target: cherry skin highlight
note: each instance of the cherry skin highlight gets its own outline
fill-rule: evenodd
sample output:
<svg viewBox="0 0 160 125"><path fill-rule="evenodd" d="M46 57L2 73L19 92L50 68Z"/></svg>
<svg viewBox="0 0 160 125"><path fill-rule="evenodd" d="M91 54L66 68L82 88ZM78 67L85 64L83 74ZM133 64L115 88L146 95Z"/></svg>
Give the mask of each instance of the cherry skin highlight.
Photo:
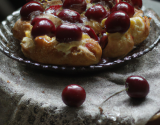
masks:
<svg viewBox="0 0 160 125"><path fill-rule="evenodd" d="M56 40L59 42L66 42L77 41L81 40L82 36L82 32L81 27L80 29L77 25L73 24L66 23L59 25L56 30Z"/></svg>
<svg viewBox="0 0 160 125"><path fill-rule="evenodd" d="M130 25L130 19L129 17L125 12L121 11L116 11L110 14L105 22L105 28L108 33L113 33L118 32L123 33L127 31L129 29Z"/></svg>
<svg viewBox="0 0 160 125"><path fill-rule="evenodd" d="M73 23L77 23L75 22L82 23L82 20L80 18L80 14L77 12L73 10L65 9L61 11L57 16L61 19L65 21L66 21Z"/></svg>
<svg viewBox="0 0 160 125"><path fill-rule="evenodd" d="M86 93L84 89L80 86L75 84L70 84L72 85L67 85L69 86L65 87L62 93L62 99L65 104L71 107L78 107L82 105L85 100L86 96Z"/></svg>
<svg viewBox="0 0 160 125"><path fill-rule="evenodd" d="M46 13L54 14L55 16L56 11L60 9L62 6L63 5L53 5L51 6L45 10L45 14Z"/></svg>
<svg viewBox="0 0 160 125"><path fill-rule="evenodd" d="M85 0L64 0L63 4L63 8L65 9L69 9L77 11L79 13L81 13L85 11L87 6L87 4Z"/></svg>
<svg viewBox="0 0 160 125"><path fill-rule="evenodd" d="M55 34L55 26L52 21L48 20L50 19L41 18L43 19L39 18L34 18L36 19L31 22L33 24L33 28L32 29L31 34L34 38L38 36L47 35L51 37L53 37Z"/></svg>
<svg viewBox="0 0 160 125"><path fill-rule="evenodd" d="M103 19L107 17L109 14L110 13L106 11L106 10L102 5L98 4L96 5L94 5L89 8L86 12L85 15L88 19L92 19L98 21L99 22Z"/></svg>
<svg viewBox="0 0 160 125"><path fill-rule="evenodd" d="M134 10L133 5L132 7L129 3L125 2L121 2L117 4L111 9L111 13L116 11L121 10L127 13L130 18L133 17L134 13Z"/></svg>
<svg viewBox="0 0 160 125"><path fill-rule="evenodd" d="M29 20L30 18L30 14L35 11L38 11L43 12L44 10L44 9L40 4L40 3L33 1L27 3L21 8L20 12L21 18L25 20Z"/></svg>
<svg viewBox="0 0 160 125"><path fill-rule="evenodd" d="M127 90L126 91L128 95L132 98L145 98L149 92L149 85L146 79L140 76L132 75L134 76L131 76L126 79L125 86Z"/></svg>

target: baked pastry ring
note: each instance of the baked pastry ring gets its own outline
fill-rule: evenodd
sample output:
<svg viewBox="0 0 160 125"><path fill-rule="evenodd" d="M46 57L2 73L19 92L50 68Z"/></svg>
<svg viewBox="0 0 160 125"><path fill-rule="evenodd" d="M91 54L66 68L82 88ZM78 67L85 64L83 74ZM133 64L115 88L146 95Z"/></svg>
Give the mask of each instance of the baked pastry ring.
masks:
<svg viewBox="0 0 160 125"><path fill-rule="evenodd" d="M14 37L20 40L21 49L24 55L28 58L40 63L57 65L80 66L88 66L94 64L98 64L102 58L120 58L126 56L129 52L146 39L149 34L150 27L150 23L149 18L143 15L143 11L138 9L134 8L134 15L130 19L130 26L128 30L124 33L117 32L113 33L107 33L105 29L104 21L108 19L106 18L101 21L97 21L93 19L86 17L84 10L80 15L80 19L83 20L81 23L74 23L66 21L61 19L58 15L64 9L63 6L62 1L58 0L59 1L47 1L42 4L44 9L48 8L48 6L53 5L60 5L60 8L54 13L48 13L44 12L35 18L43 18L48 19L53 22L56 28L62 24L66 23L75 24L79 27L83 29L82 27L86 26L86 25L91 27L93 31L91 35L86 32L82 32L82 38L79 40L72 40L68 42L61 42L57 40L56 36L47 36L46 34L34 37L31 34L33 26L31 24L32 18L29 20L23 20L23 18L19 19L15 24L12 30ZM107 43L104 48L100 46L99 41L102 35L102 31L106 33L108 38L105 42ZM97 4L90 2L92 1L86 1L87 9ZM110 11L107 7L103 7L103 11L104 9L108 12ZM96 39L94 39L93 35L97 35ZM103 6L98 4L96 5Z"/></svg>

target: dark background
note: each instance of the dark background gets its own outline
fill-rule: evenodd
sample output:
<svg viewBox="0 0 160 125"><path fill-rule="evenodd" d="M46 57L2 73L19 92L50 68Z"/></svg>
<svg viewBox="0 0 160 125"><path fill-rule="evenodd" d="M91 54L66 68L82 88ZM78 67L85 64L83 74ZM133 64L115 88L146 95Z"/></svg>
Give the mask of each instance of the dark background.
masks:
<svg viewBox="0 0 160 125"><path fill-rule="evenodd" d="M4 19L14 11L21 7L22 6L26 3L26 0L0 0L0 21L4 20Z"/></svg>

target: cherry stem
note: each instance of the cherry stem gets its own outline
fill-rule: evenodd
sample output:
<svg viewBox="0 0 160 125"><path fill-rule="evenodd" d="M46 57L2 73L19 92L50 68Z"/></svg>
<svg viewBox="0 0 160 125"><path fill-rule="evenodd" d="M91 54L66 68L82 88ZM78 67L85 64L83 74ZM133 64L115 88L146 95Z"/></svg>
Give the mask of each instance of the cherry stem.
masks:
<svg viewBox="0 0 160 125"><path fill-rule="evenodd" d="M120 91L115 93L109 97L104 101L102 102L100 106L101 106L112 97L124 91L127 91L129 89L127 88L124 89Z"/></svg>

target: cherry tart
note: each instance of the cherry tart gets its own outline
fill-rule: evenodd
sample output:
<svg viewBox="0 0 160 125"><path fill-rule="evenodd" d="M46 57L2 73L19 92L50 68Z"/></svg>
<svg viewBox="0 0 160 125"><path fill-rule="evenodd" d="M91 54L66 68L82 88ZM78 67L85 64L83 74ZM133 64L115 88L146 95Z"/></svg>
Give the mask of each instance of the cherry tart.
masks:
<svg viewBox="0 0 160 125"><path fill-rule="evenodd" d="M133 0L67 0L63 0L63 2L60 0L48 0L43 1L39 0L30 0L21 8L20 13L21 18L16 22L12 30L14 37L20 40L21 49L24 55L28 58L40 63L49 64L59 65L78 66L88 66L94 64L98 64L102 58L120 58L126 55L134 48L146 39L149 34L150 28L150 20L147 16L143 16L143 12L140 8L142 7L142 0L137 3Z"/></svg>

